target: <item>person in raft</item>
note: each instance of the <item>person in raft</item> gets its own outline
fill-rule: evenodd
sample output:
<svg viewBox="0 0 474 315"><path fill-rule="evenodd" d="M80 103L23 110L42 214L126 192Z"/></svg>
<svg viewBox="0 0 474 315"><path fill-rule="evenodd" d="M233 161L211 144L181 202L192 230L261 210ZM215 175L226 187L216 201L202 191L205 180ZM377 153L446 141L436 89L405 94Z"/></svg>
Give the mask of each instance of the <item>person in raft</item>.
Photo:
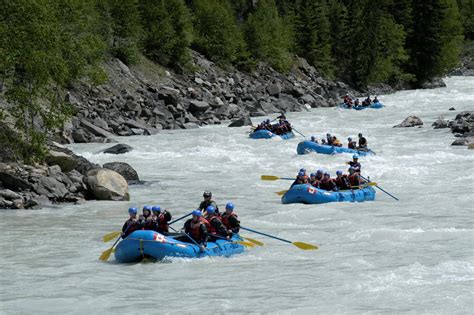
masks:
<svg viewBox="0 0 474 315"><path fill-rule="evenodd" d="M125 222L122 228L122 231L121 236L123 239L125 238L133 232L140 229L140 225L138 221L137 214L138 211L136 207L132 207L128 209L129 217L129 219Z"/></svg>
<svg viewBox="0 0 474 315"><path fill-rule="evenodd" d="M234 203L230 202L229 201L226 205L225 209L226 209L221 218L222 221L228 231L229 235L235 234L239 233L240 227L240 221L237 214L234 211L234 207L235 207Z"/></svg>
<svg viewBox="0 0 474 315"><path fill-rule="evenodd" d="M158 205L152 207L153 219L153 230L166 236L169 232L169 226L168 222L171 221L172 217L171 213L167 210L163 209Z"/></svg>
<svg viewBox="0 0 474 315"><path fill-rule="evenodd" d="M359 157L359 155L355 154L353 156L353 161L350 161L346 163L349 165L353 168L356 172L361 173L361 165L358 161Z"/></svg>
<svg viewBox="0 0 474 315"><path fill-rule="evenodd" d="M204 199L200 204L198 208L199 210L203 211L207 209L207 207L212 206L216 209L217 214L219 215L219 210L215 201L213 200L212 199L212 192L210 191L204 191L203 196Z"/></svg>
<svg viewBox="0 0 474 315"><path fill-rule="evenodd" d="M368 150L368 143L366 138L364 137L363 137L362 133L359 133L358 136L359 140L359 144L358 149L360 150L364 150L364 151Z"/></svg>
<svg viewBox="0 0 474 315"><path fill-rule="evenodd" d="M228 234L227 230L225 226L219 217L216 213L215 209L213 206L209 206L206 210L206 219L209 224L208 233L209 237L208 241L210 241L214 242L218 239L223 238L228 238Z"/></svg>
<svg viewBox="0 0 474 315"><path fill-rule="evenodd" d="M335 178L335 182L338 189L339 190L347 190L351 189L351 183L350 183L348 175L344 174L343 174L341 170L337 170L336 173L337 177Z"/></svg>
<svg viewBox="0 0 474 315"><path fill-rule="evenodd" d="M196 243L199 247L201 252L204 251L207 244L208 238L208 231L210 227L209 222L202 216L202 212L198 209L192 211L192 218L187 220L184 224L182 231L186 234L175 238L177 240L188 243Z"/></svg>

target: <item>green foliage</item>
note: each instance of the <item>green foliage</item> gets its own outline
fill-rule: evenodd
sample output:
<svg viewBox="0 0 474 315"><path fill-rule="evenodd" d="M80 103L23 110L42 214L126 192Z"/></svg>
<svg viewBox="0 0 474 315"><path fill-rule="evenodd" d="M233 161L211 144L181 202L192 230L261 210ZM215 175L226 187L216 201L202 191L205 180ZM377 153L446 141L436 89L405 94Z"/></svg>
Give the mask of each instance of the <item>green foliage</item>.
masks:
<svg viewBox="0 0 474 315"><path fill-rule="evenodd" d="M191 57L189 48L192 40L192 25L190 12L182 0L141 0L140 5L142 25L145 32L145 36L143 45L145 55L151 59L164 65L169 66L180 72L185 71L189 66Z"/></svg>
<svg viewBox="0 0 474 315"><path fill-rule="evenodd" d="M288 25L285 24L283 19L280 17L274 0L260 0L257 4L254 12L249 14L245 27L245 34L249 49L256 60L266 61L277 70L286 71L291 67L291 59L289 54L289 50L292 40L290 36L291 32L288 31Z"/></svg>
<svg viewBox="0 0 474 315"><path fill-rule="evenodd" d="M474 40L474 0L458 0L457 3L458 3L459 11L461 15L461 19L464 30L464 35L466 40Z"/></svg>
<svg viewBox="0 0 474 315"><path fill-rule="evenodd" d="M413 35L410 41L411 45L411 57L410 64L416 77L417 83L419 85L434 77L443 75L457 64L463 38L459 12L456 1L454 0L440 0L432 1L425 0L416 2L414 6L414 30Z"/></svg>
<svg viewBox="0 0 474 315"><path fill-rule="evenodd" d="M309 63L315 66L323 75L332 77L334 73L334 65L331 53L332 42L328 6L325 0L320 1L306 0L297 0L295 7L295 41L296 45L295 49L297 54L307 59Z"/></svg>
<svg viewBox="0 0 474 315"><path fill-rule="evenodd" d="M203 53L210 59L221 64L231 63L234 64L245 63L250 57L247 51L246 44L242 32L237 24L228 0L197 0L193 2L194 24L194 44L197 49Z"/></svg>

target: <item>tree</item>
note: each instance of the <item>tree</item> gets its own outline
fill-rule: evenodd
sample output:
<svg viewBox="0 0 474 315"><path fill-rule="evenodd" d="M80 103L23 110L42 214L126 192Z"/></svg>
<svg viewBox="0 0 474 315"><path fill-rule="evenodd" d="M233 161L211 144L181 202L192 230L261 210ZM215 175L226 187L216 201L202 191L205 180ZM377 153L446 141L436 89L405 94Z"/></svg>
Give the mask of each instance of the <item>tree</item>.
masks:
<svg viewBox="0 0 474 315"><path fill-rule="evenodd" d="M461 19L464 30L464 35L466 40L474 40L474 0L458 0L457 3L458 3L459 11L461 15Z"/></svg>
<svg viewBox="0 0 474 315"><path fill-rule="evenodd" d="M238 64L246 61L250 57L247 51L246 44L242 32L236 23L232 9L229 4L228 0L197 0L193 2L194 24L194 34L195 32L194 43L195 47L213 61L223 64L228 63Z"/></svg>
<svg viewBox="0 0 474 315"><path fill-rule="evenodd" d="M290 33L282 18L280 17L274 0L259 0L255 8L254 12L250 13L246 22L245 29L246 40L249 48L255 59L269 62L274 68L281 71L285 71L289 69L291 62L289 54L289 49L291 46L291 40Z"/></svg>
<svg viewBox="0 0 474 315"><path fill-rule="evenodd" d="M457 64L463 38L459 11L455 0L421 0L414 3L414 31L411 40L411 67L416 77L416 84L420 85L434 77L444 75Z"/></svg>
<svg viewBox="0 0 474 315"><path fill-rule="evenodd" d="M145 55L163 65L172 67L176 70L182 72L188 67L191 59L190 51L190 47L192 39L192 29L191 16L189 10L182 0L140 0L140 7L143 29L145 30L143 47Z"/></svg>

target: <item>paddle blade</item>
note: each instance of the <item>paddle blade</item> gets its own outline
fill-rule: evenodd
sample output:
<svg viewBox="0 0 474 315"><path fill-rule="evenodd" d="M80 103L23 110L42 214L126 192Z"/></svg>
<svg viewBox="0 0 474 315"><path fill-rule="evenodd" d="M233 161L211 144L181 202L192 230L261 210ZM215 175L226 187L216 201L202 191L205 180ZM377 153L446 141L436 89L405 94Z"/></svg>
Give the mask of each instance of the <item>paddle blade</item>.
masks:
<svg viewBox="0 0 474 315"><path fill-rule="evenodd" d="M247 237L242 237L245 239L259 246L263 246L264 244L264 243L255 239L254 239Z"/></svg>
<svg viewBox="0 0 474 315"><path fill-rule="evenodd" d="M255 244L251 243L252 242L240 241L236 241L234 242L248 247L255 247Z"/></svg>
<svg viewBox="0 0 474 315"><path fill-rule="evenodd" d="M108 260L110 256L113 251L113 247L110 248L103 252L99 258L102 261L106 261Z"/></svg>
<svg viewBox="0 0 474 315"><path fill-rule="evenodd" d="M306 243L300 242L292 242L292 244L299 248L303 250L315 250L319 248L317 246Z"/></svg>
<svg viewBox="0 0 474 315"><path fill-rule="evenodd" d="M103 242L108 242L114 239L115 239L121 235L121 232L115 231L116 232L111 232L103 236Z"/></svg>
<svg viewBox="0 0 474 315"><path fill-rule="evenodd" d="M288 190L283 190L281 191L276 192L274 193L280 196L284 195Z"/></svg>
<svg viewBox="0 0 474 315"><path fill-rule="evenodd" d="M261 175L261 180L276 180L280 179L280 177L272 175Z"/></svg>

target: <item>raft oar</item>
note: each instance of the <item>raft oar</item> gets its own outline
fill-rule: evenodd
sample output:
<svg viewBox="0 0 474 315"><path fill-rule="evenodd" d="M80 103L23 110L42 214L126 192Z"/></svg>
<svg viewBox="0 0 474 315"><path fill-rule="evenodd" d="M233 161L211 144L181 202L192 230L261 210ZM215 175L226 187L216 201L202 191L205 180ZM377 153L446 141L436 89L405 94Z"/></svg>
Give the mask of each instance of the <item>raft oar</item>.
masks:
<svg viewBox="0 0 474 315"><path fill-rule="evenodd" d="M243 238L249 241L258 246L264 246L264 243L255 239L253 239L248 237L240 236Z"/></svg>
<svg viewBox="0 0 474 315"><path fill-rule="evenodd" d="M176 222L181 220L186 217L192 214L192 212L189 213L175 220L170 222L169 225L170 225Z"/></svg>
<svg viewBox="0 0 474 315"><path fill-rule="evenodd" d="M383 189L379 186L377 184L373 185L382 191L396 200L399 201L399 199ZM366 178L359 174L359 176L370 183L370 180L367 178Z"/></svg>
<svg viewBox="0 0 474 315"><path fill-rule="evenodd" d="M296 132L305 138L306 138L306 136L297 130L293 127L292 126L292 130L296 131Z"/></svg>
<svg viewBox="0 0 474 315"><path fill-rule="evenodd" d="M276 192L274 193L280 196L284 195L288 190L283 190L281 191Z"/></svg>
<svg viewBox="0 0 474 315"><path fill-rule="evenodd" d="M108 249L103 252L99 258L102 261L107 261L109 258L111 254L114 250L115 245L118 243L121 238L121 234L114 243L111 248ZM130 225L125 229L124 233L127 232L128 228L132 225Z"/></svg>
<svg viewBox="0 0 474 315"><path fill-rule="evenodd" d="M287 180L295 180L295 178L277 177L279 176L269 175L261 175L261 180L280 180L278 179Z"/></svg>
<svg viewBox="0 0 474 315"><path fill-rule="evenodd" d="M115 232L111 232L103 236L103 242L108 242L114 239L120 235L121 235L122 232L118 231L113 231Z"/></svg>
<svg viewBox="0 0 474 315"><path fill-rule="evenodd" d="M237 243L246 246L251 247L255 247L255 245L253 243L244 241L236 241L229 239L228 239L224 237L209 233L206 233L210 236L221 239L225 240L231 243Z"/></svg>
<svg viewBox="0 0 474 315"><path fill-rule="evenodd" d="M262 235L272 238L288 243L292 244L297 247L304 250L314 250L319 248L317 246L302 242L294 242L277 237L261 232L248 228L241 226L240 227L240 228L248 231L256 233Z"/></svg>

